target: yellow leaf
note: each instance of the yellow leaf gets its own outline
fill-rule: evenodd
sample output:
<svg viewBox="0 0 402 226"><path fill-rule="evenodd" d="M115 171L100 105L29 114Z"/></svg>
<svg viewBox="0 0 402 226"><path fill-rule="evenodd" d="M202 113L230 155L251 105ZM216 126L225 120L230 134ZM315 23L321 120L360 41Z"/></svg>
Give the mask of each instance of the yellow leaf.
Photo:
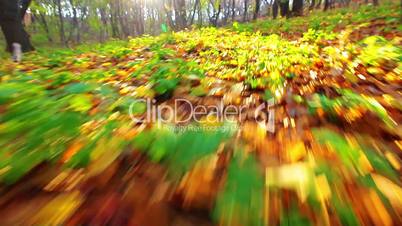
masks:
<svg viewBox="0 0 402 226"><path fill-rule="evenodd" d="M399 171L401 168L400 160L396 154L395 156L395 154L388 151L388 152L385 153L385 156L390 163L395 169Z"/></svg>
<svg viewBox="0 0 402 226"><path fill-rule="evenodd" d="M108 62L104 63L101 65L104 67L108 67L112 65L112 63Z"/></svg>
<svg viewBox="0 0 402 226"><path fill-rule="evenodd" d="M363 200L367 208L368 213L370 217L374 223L374 225L388 226L392 226L392 221L390 216L387 211L378 195L372 188L368 193L368 195L364 195L363 198L365 200Z"/></svg>
<svg viewBox="0 0 402 226"><path fill-rule="evenodd" d="M91 163L88 167L88 172L87 176L89 177L98 175L99 174L103 171L111 164L115 161L120 154L122 150L121 149L121 145L122 141L121 139L117 137L112 137L114 138L106 139L101 139L98 143L95 149L92 151L91 156Z"/></svg>
<svg viewBox="0 0 402 226"><path fill-rule="evenodd" d="M316 183L316 187L318 195L319 200L323 202L329 200L329 199L331 196L331 190L327 179L325 175L319 175L321 176L317 176L315 181Z"/></svg>
<svg viewBox="0 0 402 226"><path fill-rule="evenodd" d="M127 77L128 76L128 72L124 70L118 70L116 73L116 75L124 77Z"/></svg>
<svg viewBox="0 0 402 226"><path fill-rule="evenodd" d="M70 193L62 194L56 197L52 200L45 206L41 209L28 221L28 225L61 225L76 211L83 201L82 195L78 191Z"/></svg>
<svg viewBox="0 0 402 226"><path fill-rule="evenodd" d="M311 167L306 163L296 163L292 164L283 165L278 167L270 167L266 168L266 186L270 186L295 190L301 201L305 201L311 191L310 186L313 181L313 171Z"/></svg>
<svg viewBox="0 0 402 226"><path fill-rule="evenodd" d="M302 141L299 141L290 148L287 153L288 154L287 157L290 162L295 162L303 158L306 154L306 152L304 144Z"/></svg>
<svg viewBox="0 0 402 226"><path fill-rule="evenodd" d="M372 174L372 177L377 187L387 198L390 202L394 209L397 210L402 211L402 188L390 180L389 179L377 174Z"/></svg>

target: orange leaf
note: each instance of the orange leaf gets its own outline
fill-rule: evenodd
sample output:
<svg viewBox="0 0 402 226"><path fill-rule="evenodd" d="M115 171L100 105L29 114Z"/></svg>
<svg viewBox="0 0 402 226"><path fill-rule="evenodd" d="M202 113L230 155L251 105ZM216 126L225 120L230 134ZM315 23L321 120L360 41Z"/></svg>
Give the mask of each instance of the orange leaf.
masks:
<svg viewBox="0 0 402 226"><path fill-rule="evenodd" d="M83 146L84 145L80 142L74 142L73 144L68 147L68 148L64 153L62 158L61 159L62 162L64 163L70 160L72 156L74 156Z"/></svg>

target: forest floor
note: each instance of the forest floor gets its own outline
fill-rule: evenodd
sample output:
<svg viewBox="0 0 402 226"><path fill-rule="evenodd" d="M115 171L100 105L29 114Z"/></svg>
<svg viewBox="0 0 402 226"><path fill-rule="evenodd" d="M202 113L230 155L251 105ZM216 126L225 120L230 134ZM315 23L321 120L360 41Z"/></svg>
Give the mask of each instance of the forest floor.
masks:
<svg viewBox="0 0 402 226"><path fill-rule="evenodd" d="M206 28L174 33L166 33L156 37L146 36L126 41L118 41L57 50L39 48L37 52L26 55L20 65L3 59L0 66L0 225L86 225L181 226L216 225L239 226L270 225L402 225L401 159L402 155L402 63L400 5L385 4L379 7L365 6L358 9L338 9L325 14L318 12L306 17L261 21L224 28ZM159 120L137 121L156 108ZM148 105L139 100L155 100ZM208 110L194 113L195 108Z"/></svg>

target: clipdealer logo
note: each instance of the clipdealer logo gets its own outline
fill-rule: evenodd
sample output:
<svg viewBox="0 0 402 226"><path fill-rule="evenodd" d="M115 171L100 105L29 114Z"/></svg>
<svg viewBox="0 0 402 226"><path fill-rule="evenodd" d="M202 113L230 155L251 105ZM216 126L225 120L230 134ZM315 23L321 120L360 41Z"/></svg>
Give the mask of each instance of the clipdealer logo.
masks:
<svg viewBox="0 0 402 226"><path fill-rule="evenodd" d="M248 109L250 109L250 105L224 105L223 100L220 101L218 105L207 106L203 105L195 105L186 99L175 99L174 104L170 105L164 104L158 105L156 100L146 98L148 99L137 99L132 102L129 107L129 114L134 124L156 123L158 126L166 124L187 125L192 122L201 123L199 122L216 123L220 123L229 122L236 123L247 117L247 120L252 120L271 133L275 133L275 100L271 99L255 107L250 119L250 115ZM136 108L141 105L144 106L146 110L145 112L137 113ZM185 108L185 114L178 114Z"/></svg>

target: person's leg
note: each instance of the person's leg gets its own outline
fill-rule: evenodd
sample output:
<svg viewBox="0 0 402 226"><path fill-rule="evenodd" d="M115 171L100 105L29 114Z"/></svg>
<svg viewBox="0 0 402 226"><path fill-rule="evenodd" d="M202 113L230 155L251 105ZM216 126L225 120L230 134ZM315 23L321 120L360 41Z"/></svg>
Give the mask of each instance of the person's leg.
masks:
<svg viewBox="0 0 402 226"><path fill-rule="evenodd" d="M21 0L21 8L20 15L22 19L23 20L26 14L27 8L28 10L30 3L31 5L32 0ZM34 49L30 41L30 36L26 31L24 25L22 26L23 36L25 40L26 38L27 45L25 47L27 50L24 51L33 51ZM22 21L21 22L22 24Z"/></svg>
<svg viewBox="0 0 402 226"><path fill-rule="evenodd" d="M21 34L20 42L21 42L22 47L22 51L25 52L31 51L35 50L30 41L30 37L28 33L27 33L23 24L23 20L27 10L31 2L31 0L19 0L18 3L19 1L21 5L19 9L19 13L18 14L21 19L20 21L19 19L19 26Z"/></svg>
<svg viewBox="0 0 402 226"><path fill-rule="evenodd" d="M18 3L20 1L12 0L1 0L0 19L0 25L6 39L7 45L7 51L12 52L13 43L17 43L21 45L23 51L25 52L34 50L34 49L30 42L29 37L24 28L22 23L22 19L20 13L20 9Z"/></svg>
<svg viewBox="0 0 402 226"><path fill-rule="evenodd" d="M8 0L0 0L0 25L5 38L7 46L6 49L8 52L12 52L12 43L15 42L15 32L12 30L13 24L11 21L15 20L14 17L18 12L18 7L17 2L16 0L14 5L13 3Z"/></svg>
<svg viewBox="0 0 402 226"><path fill-rule="evenodd" d="M28 8L32 1L33 0L21 0L21 14L20 12L21 18L25 18L24 17Z"/></svg>
<svg viewBox="0 0 402 226"><path fill-rule="evenodd" d="M1 20L0 23L1 29L4 35L6 42L6 51L11 52L12 52L12 45L15 41L16 40L13 34L15 33L13 30L13 23L11 23L7 21Z"/></svg>

